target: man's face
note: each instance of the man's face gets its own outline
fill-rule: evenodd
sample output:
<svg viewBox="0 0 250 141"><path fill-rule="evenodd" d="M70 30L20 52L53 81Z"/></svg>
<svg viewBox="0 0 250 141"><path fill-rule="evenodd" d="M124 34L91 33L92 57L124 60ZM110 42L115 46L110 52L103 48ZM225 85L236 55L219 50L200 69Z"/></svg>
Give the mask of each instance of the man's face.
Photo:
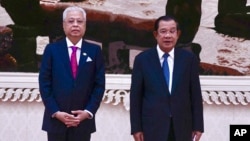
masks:
<svg viewBox="0 0 250 141"><path fill-rule="evenodd" d="M83 14L79 11L69 11L66 16L66 17L63 22L63 28L66 36L70 39L79 39L83 37L85 33L86 29L86 21L83 16Z"/></svg>
<svg viewBox="0 0 250 141"><path fill-rule="evenodd" d="M157 31L154 31L154 36L158 43L161 50L165 52L168 52L174 48L176 44L180 34L180 32L181 31L177 30L177 26L176 22L172 20L168 21L163 21L163 20L159 22L159 27Z"/></svg>

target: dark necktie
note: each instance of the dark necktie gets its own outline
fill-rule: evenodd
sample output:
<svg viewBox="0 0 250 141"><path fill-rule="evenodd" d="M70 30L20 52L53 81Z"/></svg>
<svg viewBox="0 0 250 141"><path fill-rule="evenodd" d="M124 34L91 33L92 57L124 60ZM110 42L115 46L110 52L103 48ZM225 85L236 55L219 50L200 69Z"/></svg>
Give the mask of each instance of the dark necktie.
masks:
<svg viewBox="0 0 250 141"><path fill-rule="evenodd" d="M71 59L71 67L73 76L75 79L77 72L77 66L78 68L76 55L77 49L77 47L73 46L71 46L72 50Z"/></svg>
<svg viewBox="0 0 250 141"><path fill-rule="evenodd" d="M167 59L169 55L170 54L166 53L162 56L164 57L163 65L162 66L165 78L167 84L169 87L169 74L170 76L169 71L169 67Z"/></svg>

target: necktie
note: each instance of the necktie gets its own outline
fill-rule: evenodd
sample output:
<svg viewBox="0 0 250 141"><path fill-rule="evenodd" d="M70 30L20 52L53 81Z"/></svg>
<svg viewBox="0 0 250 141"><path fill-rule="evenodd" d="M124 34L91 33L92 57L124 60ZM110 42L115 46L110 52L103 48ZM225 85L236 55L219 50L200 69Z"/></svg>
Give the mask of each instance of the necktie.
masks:
<svg viewBox="0 0 250 141"><path fill-rule="evenodd" d="M163 64L162 66L165 78L167 84L169 87L169 74L170 76L169 72L169 68L167 59L169 55L168 53L165 53L163 56L164 59Z"/></svg>
<svg viewBox="0 0 250 141"><path fill-rule="evenodd" d="M75 79L77 72L77 66L78 68L77 64L77 60L76 55L77 47L73 46L70 48L72 48L71 61L71 67L73 76Z"/></svg>

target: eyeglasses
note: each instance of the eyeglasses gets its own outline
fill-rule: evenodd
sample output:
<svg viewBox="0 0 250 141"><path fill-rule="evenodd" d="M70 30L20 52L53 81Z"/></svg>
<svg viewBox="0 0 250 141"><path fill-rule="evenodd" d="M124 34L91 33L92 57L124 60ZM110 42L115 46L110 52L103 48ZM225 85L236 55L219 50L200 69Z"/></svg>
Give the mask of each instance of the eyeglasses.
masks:
<svg viewBox="0 0 250 141"><path fill-rule="evenodd" d="M76 24L81 25L85 23L85 21L80 19L71 19L63 21L70 25L72 25L76 23Z"/></svg>
<svg viewBox="0 0 250 141"><path fill-rule="evenodd" d="M177 29L175 28L171 28L173 29L167 30L163 29L158 31L159 34L163 36L164 35L168 35L166 34L172 35L176 33L177 31Z"/></svg>

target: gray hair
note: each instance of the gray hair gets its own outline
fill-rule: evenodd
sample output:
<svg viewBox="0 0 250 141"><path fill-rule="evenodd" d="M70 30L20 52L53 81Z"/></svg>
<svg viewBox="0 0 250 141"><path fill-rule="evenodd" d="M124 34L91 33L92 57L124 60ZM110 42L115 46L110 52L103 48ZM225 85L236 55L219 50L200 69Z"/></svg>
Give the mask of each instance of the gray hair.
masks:
<svg viewBox="0 0 250 141"><path fill-rule="evenodd" d="M86 13L84 9L80 7L76 6L69 6L71 7L67 7L63 12L63 21L64 21L68 12L73 11L78 11L82 12L83 16L83 17L85 20L86 22Z"/></svg>

